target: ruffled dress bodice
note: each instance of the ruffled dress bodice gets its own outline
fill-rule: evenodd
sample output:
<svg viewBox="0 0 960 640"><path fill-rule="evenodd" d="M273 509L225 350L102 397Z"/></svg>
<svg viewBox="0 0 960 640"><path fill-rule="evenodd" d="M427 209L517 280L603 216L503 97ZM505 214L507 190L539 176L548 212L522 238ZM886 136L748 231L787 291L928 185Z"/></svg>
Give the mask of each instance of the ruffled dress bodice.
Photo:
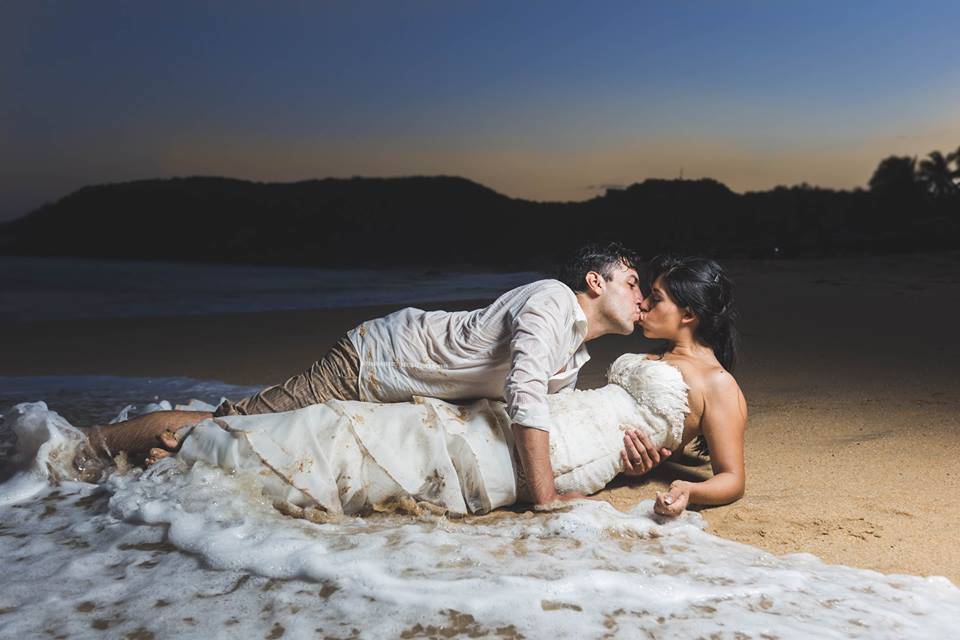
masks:
<svg viewBox="0 0 960 640"><path fill-rule="evenodd" d="M608 385L599 389L549 396L550 409L557 428L551 433L551 458L558 492L578 491L589 494L598 491L623 470L621 456L624 432L631 429L643 430L657 447L676 448L681 444L685 417L688 412L688 389L678 369L662 360L652 360L641 354L626 354L615 360L608 373Z"/></svg>

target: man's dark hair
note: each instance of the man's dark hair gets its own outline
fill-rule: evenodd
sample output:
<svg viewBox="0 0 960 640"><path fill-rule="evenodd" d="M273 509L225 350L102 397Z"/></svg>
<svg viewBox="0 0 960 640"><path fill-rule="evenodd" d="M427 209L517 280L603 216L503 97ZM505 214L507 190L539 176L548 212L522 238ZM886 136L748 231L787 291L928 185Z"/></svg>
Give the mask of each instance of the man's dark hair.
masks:
<svg viewBox="0 0 960 640"><path fill-rule="evenodd" d="M642 266L639 258L636 253L617 242L611 242L604 244L589 244L578 249L574 255L561 266L558 278L574 291L579 292L586 291L586 275L592 271L598 272L608 281L612 280L616 267L621 264L629 268L633 268L639 272Z"/></svg>

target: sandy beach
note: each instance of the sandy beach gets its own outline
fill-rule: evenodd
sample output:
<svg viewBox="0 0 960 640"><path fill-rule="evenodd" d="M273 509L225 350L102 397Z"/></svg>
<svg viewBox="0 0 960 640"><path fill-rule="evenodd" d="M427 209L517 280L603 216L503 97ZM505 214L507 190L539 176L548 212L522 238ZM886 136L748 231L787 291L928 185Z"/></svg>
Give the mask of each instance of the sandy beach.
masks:
<svg viewBox="0 0 960 640"><path fill-rule="evenodd" d="M827 561L887 572L945 576L960 585L960 550L955 543L960 517L952 498L960 492L960 343L953 326L960 311L960 253L880 258L729 263L728 267L737 282L744 355L736 374L748 401L750 414L746 445L748 484L746 496L734 505L702 510L712 532L777 553L810 552ZM271 384L308 365L358 321L386 313L396 307L367 307L350 309L156 318L58 321L0 326L0 376L90 374L141 376L185 376L243 384ZM688 457L665 465L650 478L615 484L599 495L620 507L630 507L680 476L709 474L709 465ZM601 386L605 369L619 353L649 349L642 337L609 336L589 344L593 358L582 373L579 387ZM472 308L485 302L468 300L456 303L424 304L423 308Z"/></svg>

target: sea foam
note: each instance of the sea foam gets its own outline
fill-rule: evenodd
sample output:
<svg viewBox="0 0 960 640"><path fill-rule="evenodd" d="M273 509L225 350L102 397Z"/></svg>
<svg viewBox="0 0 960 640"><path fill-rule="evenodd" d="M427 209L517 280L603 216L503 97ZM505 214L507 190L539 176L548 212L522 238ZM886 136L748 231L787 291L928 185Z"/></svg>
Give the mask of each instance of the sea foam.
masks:
<svg viewBox="0 0 960 640"><path fill-rule="evenodd" d="M236 635L240 637L585 637L916 638L951 637L960 618L960 591L946 579L895 575L826 564L807 554L779 556L710 535L696 512L668 522L654 515L649 500L624 513L600 501L582 501L559 513L494 514L469 519L383 514L319 524L282 515L261 494L262 477L168 459L144 472L114 473L99 485L67 481L63 470L51 473L76 444L71 425L40 403L18 406L8 417L8 427L27 433L20 477L31 477L43 486L31 495L0 486L7 503L0 508L0 549L12 576L0 583L0 634L4 636L87 635L106 629L114 638L136 633L141 637ZM51 436L37 445L39 435L45 428Z"/></svg>

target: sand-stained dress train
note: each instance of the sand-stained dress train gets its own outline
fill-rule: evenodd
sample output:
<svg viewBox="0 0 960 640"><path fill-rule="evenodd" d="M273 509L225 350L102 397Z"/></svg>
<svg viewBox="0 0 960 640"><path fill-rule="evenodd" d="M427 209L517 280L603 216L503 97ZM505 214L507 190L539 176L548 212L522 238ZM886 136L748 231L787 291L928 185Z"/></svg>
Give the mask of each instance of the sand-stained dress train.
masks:
<svg viewBox="0 0 960 640"><path fill-rule="evenodd" d="M408 403L383 404L355 401L332 401L285 413L210 419L190 428L178 457L188 463L200 461L226 469L254 471L261 478L264 493L276 502L294 508L320 509L329 514L356 514L404 499L426 502L454 513L482 513L526 499L524 480L514 450L510 421L504 403L485 399L462 405L419 397ZM603 488L622 468L623 431L630 428L643 429L657 447L675 448L681 442L688 390L678 369L640 354L626 354L615 360L608 373L608 384L600 389L575 391L547 396L554 427L550 434L550 455L558 491L593 493Z"/></svg>

